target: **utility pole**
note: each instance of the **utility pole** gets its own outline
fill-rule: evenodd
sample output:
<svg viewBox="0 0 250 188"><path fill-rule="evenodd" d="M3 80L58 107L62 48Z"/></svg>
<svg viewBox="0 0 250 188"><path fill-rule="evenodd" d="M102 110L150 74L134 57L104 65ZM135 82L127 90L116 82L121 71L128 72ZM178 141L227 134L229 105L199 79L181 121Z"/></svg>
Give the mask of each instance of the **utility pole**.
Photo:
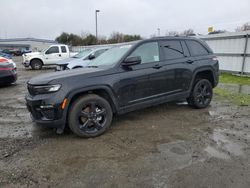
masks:
<svg viewBox="0 0 250 188"><path fill-rule="evenodd" d="M95 10L95 17L96 31L96 39L98 42L98 33L97 20L97 13L101 11L99 10Z"/></svg>

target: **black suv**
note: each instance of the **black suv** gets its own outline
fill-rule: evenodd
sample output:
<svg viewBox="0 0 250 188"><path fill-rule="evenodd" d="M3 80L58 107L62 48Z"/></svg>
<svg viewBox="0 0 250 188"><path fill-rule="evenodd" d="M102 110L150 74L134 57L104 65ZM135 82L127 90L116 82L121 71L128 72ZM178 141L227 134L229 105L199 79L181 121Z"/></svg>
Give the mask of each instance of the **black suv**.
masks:
<svg viewBox="0 0 250 188"><path fill-rule="evenodd" d="M189 105L198 108L204 108L209 105L213 94L213 88L217 85L218 81L219 70L218 61L211 50L206 43L196 38L180 37L162 37L160 38L153 38L115 47L107 51L96 59L86 68L67 71L44 74L31 79L28 83L28 88L29 94L26 96L27 106L35 122L42 125L57 128L58 133L63 131L66 125L76 134L83 137L95 137L105 132L111 124L113 115L120 114L174 100L186 99Z"/></svg>

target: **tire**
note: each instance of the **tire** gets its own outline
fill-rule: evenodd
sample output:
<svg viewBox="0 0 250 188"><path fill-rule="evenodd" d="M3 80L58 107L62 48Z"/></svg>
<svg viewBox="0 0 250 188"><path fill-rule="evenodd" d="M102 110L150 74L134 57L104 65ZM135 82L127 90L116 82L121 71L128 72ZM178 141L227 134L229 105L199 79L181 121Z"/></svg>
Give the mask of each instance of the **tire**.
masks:
<svg viewBox="0 0 250 188"><path fill-rule="evenodd" d="M41 70L43 65L42 61L38 59L35 59L31 61L31 68L34 70Z"/></svg>
<svg viewBox="0 0 250 188"><path fill-rule="evenodd" d="M209 80L205 79L197 79L193 87L192 92L189 98L187 98L187 101L190 106L200 109L202 108L206 108L210 103L212 99L213 95L213 90L212 85Z"/></svg>
<svg viewBox="0 0 250 188"><path fill-rule="evenodd" d="M81 97L76 100L72 105L69 112L68 121L69 128L70 128L72 132L76 134L77 136L89 138L98 136L104 133L110 126L112 121L113 113L110 104L103 98L97 95L93 94L89 94Z"/></svg>

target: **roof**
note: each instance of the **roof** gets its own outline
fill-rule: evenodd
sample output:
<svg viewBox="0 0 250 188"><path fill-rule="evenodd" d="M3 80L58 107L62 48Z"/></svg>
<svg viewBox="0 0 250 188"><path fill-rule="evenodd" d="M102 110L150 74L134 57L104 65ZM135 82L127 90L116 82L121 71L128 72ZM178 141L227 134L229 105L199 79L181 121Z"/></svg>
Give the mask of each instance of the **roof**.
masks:
<svg viewBox="0 0 250 188"><path fill-rule="evenodd" d="M179 39L183 40L188 39L197 39L193 36L156 36L158 37L153 37L145 40L163 39L169 39L170 40Z"/></svg>
<svg viewBox="0 0 250 188"><path fill-rule="evenodd" d="M30 47L30 44L0 44L0 47Z"/></svg>
<svg viewBox="0 0 250 188"><path fill-rule="evenodd" d="M11 38L9 39L0 39L0 42L13 42L28 41L40 42L47 43L59 43L53 40L44 39L30 38Z"/></svg>

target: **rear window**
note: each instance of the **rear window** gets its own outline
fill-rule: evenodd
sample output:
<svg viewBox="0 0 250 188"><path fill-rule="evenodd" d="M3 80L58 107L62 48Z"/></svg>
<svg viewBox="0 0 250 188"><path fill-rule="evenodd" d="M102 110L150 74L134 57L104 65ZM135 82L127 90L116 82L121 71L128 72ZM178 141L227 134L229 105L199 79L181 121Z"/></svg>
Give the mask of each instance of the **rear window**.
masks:
<svg viewBox="0 0 250 188"><path fill-rule="evenodd" d="M196 56L205 55L209 54L209 53L205 47L203 45L196 41L192 40L187 40L186 43L192 56Z"/></svg>
<svg viewBox="0 0 250 188"><path fill-rule="evenodd" d="M165 60L176 59L184 57L184 54L180 41L170 40L168 41L163 41L161 42L161 46L163 51L164 57Z"/></svg>

